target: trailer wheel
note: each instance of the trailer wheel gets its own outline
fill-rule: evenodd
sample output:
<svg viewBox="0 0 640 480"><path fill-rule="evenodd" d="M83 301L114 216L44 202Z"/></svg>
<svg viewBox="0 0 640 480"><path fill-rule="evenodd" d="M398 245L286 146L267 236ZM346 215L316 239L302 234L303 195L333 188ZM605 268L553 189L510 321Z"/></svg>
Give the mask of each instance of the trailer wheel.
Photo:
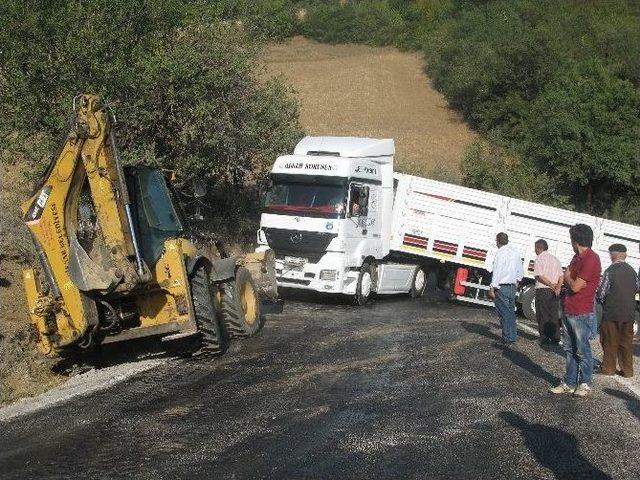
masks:
<svg viewBox="0 0 640 480"><path fill-rule="evenodd" d="M227 347L228 343L216 314L215 303L215 298L210 279L209 272L205 264L201 264L194 272L190 280L191 292L200 339L199 345L194 345L188 349L183 349L183 353L190 353L194 355L219 355L225 352Z"/></svg>
<svg viewBox="0 0 640 480"><path fill-rule="evenodd" d="M356 293L354 299L354 303L359 306L363 306L367 304L370 298L373 287L373 271L372 267L369 263L365 263L361 267L357 282Z"/></svg>
<svg viewBox="0 0 640 480"><path fill-rule="evenodd" d="M220 285L218 298L220 315L224 329L232 337L248 337L257 333L262 327L264 322L264 318L261 313L260 304L256 287L249 271L243 267L239 267L236 272L235 279L225 282Z"/></svg>
<svg viewBox="0 0 640 480"><path fill-rule="evenodd" d="M522 288L519 298L523 314L528 320L532 321L536 321L535 293L534 285L528 285Z"/></svg>
<svg viewBox="0 0 640 480"><path fill-rule="evenodd" d="M427 274L423 266L419 266L415 269L412 281L411 288L409 292L411 298L417 298L422 297L426 289L427 279Z"/></svg>

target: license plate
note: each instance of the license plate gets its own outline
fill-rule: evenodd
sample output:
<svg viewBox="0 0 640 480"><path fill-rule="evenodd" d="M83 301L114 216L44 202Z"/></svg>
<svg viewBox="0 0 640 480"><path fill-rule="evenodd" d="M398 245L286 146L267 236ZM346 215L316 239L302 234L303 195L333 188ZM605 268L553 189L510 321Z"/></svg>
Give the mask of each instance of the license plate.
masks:
<svg viewBox="0 0 640 480"><path fill-rule="evenodd" d="M307 260L305 258L295 257L286 256L284 262L284 269L291 271L302 271Z"/></svg>
<svg viewBox="0 0 640 480"><path fill-rule="evenodd" d="M307 259L298 257L285 256L285 264L296 265L304 265L307 261Z"/></svg>

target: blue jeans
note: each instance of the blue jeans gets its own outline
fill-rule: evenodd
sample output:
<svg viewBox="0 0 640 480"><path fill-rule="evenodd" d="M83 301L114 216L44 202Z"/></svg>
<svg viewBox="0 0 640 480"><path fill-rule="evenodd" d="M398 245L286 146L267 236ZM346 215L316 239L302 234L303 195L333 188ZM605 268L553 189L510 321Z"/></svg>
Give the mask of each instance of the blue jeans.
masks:
<svg viewBox="0 0 640 480"><path fill-rule="evenodd" d="M504 341L510 342L515 341L517 337L516 314L515 298L516 296L516 285L501 285L500 288L495 290L495 297L494 302L502 328L502 336Z"/></svg>
<svg viewBox="0 0 640 480"><path fill-rule="evenodd" d="M589 316L590 331L589 340L593 340L598 336L599 332L599 319L596 313L595 312L587 315Z"/></svg>
<svg viewBox="0 0 640 480"><path fill-rule="evenodd" d="M564 382L571 387L575 387L581 383L590 384L592 378L593 368L593 358L589 339L593 331L593 313L581 315L565 315L562 320L563 326L563 348L565 352L566 360L566 370Z"/></svg>

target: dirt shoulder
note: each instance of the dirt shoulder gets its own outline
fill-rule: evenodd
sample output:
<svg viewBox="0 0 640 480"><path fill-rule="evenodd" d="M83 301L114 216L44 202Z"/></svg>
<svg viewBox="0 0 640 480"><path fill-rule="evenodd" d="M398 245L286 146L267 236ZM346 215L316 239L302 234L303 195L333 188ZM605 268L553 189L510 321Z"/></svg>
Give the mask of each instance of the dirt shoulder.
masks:
<svg viewBox="0 0 640 480"><path fill-rule="evenodd" d="M458 114L449 108L444 97L434 89L424 71L424 63L420 54L406 53L390 47L373 47L362 45L326 45L299 36L281 43L269 45L263 55L269 75L282 74L293 87L301 103L301 125L311 135L345 135L395 138L398 169L404 172L452 180L459 178L459 164L467 147L476 136Z"/></svg>
<svg viewBox="0 0 640 480"><path fill-rule="evenodd" d="M31 186L25 179L23 172L18 164L11 165L4 163L1 165L2 183L0 194L0 214L2 229L2 259L0 263L0 404L9 403L19 398L39 394L63 382L65 378L51 371L52 362L42 357L36 350L30 327L22 279L22 270L25 266L19 262L20 252L28 250L28 235L22 223L19 205L28 195Z"/></svg>
<svg viewBox="0 0 640 480"><path fill-rule="evenodd" d="M36 350L33 339L26 307L26 303L22 281L22 266L11 259L2 261L0 273L1 284L0 289L0 403L8 403L23 397L37 395L63 382L65 377L51 372L53 363L39 354Z"/></svg>

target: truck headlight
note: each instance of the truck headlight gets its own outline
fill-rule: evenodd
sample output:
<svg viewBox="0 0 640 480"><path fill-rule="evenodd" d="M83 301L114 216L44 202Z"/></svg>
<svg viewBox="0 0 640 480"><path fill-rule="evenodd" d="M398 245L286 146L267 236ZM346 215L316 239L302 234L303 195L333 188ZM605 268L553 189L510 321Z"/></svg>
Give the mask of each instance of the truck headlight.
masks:
<svg viewBox="0 0 640 480"><path fill-rule="evenodd" d="M265 232L261 229L260 228L257 232L257 243L260 244L264 245L268 244Z"/></svg>
<svg viewBox="0 0 640 480"><path fill-rule="evenodd" d="M339 273L335 270L321 270L319 276L320 280L327 281L335 281L337 277L337 273Z"/></svg>

